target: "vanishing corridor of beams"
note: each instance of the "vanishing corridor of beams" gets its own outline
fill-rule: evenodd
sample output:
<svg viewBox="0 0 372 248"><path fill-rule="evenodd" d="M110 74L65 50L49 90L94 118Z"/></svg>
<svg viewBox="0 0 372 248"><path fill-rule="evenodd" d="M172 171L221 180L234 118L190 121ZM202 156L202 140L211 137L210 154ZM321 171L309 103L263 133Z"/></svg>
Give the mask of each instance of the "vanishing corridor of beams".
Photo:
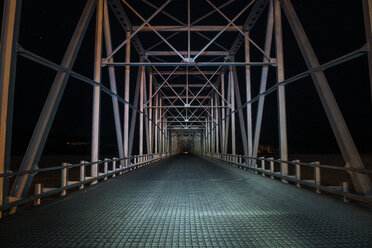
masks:
<svg viewBox="0 0 372 248"><path fill-rule="evenodd" d="M18 205L30 200L29 193L35 174L40 171L38 166L60 103L70 78L86 83L93 89L90 162L83 161L79 166L90 165L89 177L83 169L81 180L96 184L102 177L101 163L105 164L105 173L114 173L118 167L120 173L134 164L149 163L186 151L205 156L243 164L256 169L266 95L276 94L278 137L279 155L280 177L285 182L291 179L288 156L286 85L310 76L345 162L343 170L349 172L356 192L362 196L372 193L371 183L355 144L324 73L329 68L365 55L371 60L371 11L365 11L367 43L336 59L320 64L313 48L290 0L252 0L246 1L230 0L220 4L210 0L200 0L205 8L196 10L197 0L178 1L174 0L153 1L115 0L87 0L62 60L59 64L28 50L18 40L21 6L21 0L5 0L2 26L0 76L1 89L0 136L0 204L4 210L14 213ZM17 173L9 174L14 86L17 55L55 71L55 76ZM111 98L117 149L117 159L103 161L100 141L102 125L101 108L104 93ZM88 35L89 25L95 26L94 44L93 79L80 74L74 65L80 49ZM297 44L307 69L302 73L286 78L283 35L291 36ZM260 31L264 38L255 36L253 31L259 19L266 26ZM283 33L282 19L288 21L290 33ZM363 0L364 9L371 9L371 0ZM115 163L111 172L107 167L108 161ZM276 77L269 83L269 71ZM258 94L254 95L252 85L259 89ZM315 168L316 176L320 165L309 165ZM9 177L15 176L15 181L10 184ZM69 186L69 182L65 182L62 192ZM183 8L175 10L175 5L180 6L182 1ZM124 81L117 76L122 72ZM314 185L320 185L314 178Z"/></svg>

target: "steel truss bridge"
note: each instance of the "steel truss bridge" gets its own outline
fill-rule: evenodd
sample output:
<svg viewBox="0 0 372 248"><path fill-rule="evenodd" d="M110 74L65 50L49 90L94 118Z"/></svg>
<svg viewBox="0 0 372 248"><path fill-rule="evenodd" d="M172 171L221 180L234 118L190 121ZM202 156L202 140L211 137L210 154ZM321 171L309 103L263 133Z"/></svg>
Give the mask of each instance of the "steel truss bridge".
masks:
<svg viewBox="0 0 372 248"><path fill-rule="evenodd" d="M175 1L87 0L61 63L57 63L26 49L18 42L22 5L22 0L4 0L0 56L0 198L1 216L11 215L30 202L39 207L2 219L0 223L2 243L12 246L103 246L109 244L115 246L221 246L249 246L370 247L372 243L372 218L369 210L343 202L357 202L365 206L372 204L371 170L366 169L324 74L325 70L362 56L367 56L371 67L372 59L372 0L360 0L363 4L366 38L366 44L336 59L320 64L297 14L290 0L204 1L211 8L197 18L192 18L194 0L185 1L181 4ZM312 79L345 163L344 167L288 160L285 86L306 77ZM44 168L38 167L50 130L67 84L72 77L91 86L93 93L91 134L91 159L77 164L64 163L60 166ZM10 171L12 122L17 61L20 56L55 71L55 77L30 140L18 171ZM279 132L279 155L277 159L258 156L265 98L270 94L276 94ZM101 114L102 94L111 96L117 142L117 154L112 158L100 158ZM289 78L285 77L282 22L286 18L308 69ZM90 78L75 71L74 65L89 25L95 21L94 54L94 76ZM342 180L336 185L326 185L321 182L324 170L348 174L351 184ZM61 181L59 187L50 187L42 182L35 181L35 175L57 170ZM257 42L251 33L259 19L266 19L265 42ZM118 92L117 67L125 69L124 92ZM41 204L41 200L52 195L64 196L50 206ZM120 28L121 41L112 40L114 30L109 27L115 22ZM268 88L268 71L275 71L276 83ZM183 4L186 20L171 11ZM252 80L253 67L259 68L258 80ZM259 85L259 94L252 95L251 84ZM219 18L225 25L211 25L212 18ZM77 169L80 177L73 180L69 173ZM312 178L304 177L302 170L312 170ZM261 60L252 60L252 51L260 54ZM152 11L150 15L142 13L141 5ZM237 142L241 142L243 153L237 154ZM235 11L226 11L231 5L235 6ZM181 155L186 150L194 155ZM253 111L252 104L257 104L257 111ZM137 72L136 78L131 77L131 72ZM168 21L158 21L160 15ZM33 239L24 234L30 231ZM242 50L244 59L238 59Z"/></svg>

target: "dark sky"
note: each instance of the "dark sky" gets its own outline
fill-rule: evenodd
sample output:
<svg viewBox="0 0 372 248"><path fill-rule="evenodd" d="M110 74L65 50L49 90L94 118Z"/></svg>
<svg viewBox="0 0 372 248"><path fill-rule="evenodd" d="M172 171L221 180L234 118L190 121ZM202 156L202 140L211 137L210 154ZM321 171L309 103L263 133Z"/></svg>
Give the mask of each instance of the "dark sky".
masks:
<svg viewBox="0 0 372 248"><path fill-rule="evenodd" d="M292 0L294 6L321 64L361 47L365 42L362 6L361 1ZM52 1L41 0L37 1L23 1L21 27L19 43L25 48L55 62L60 63L85 2L80 0ZM290 152L319 151L338 151L337 146L320 101L310 78L306 78L287 86L288 139ZM371 151L372 130L371 107L367 57L363 56L357 59L327 70L325 74L357 145L361 151ZM26 147L30 136L54 78L55 72L18 56L14 117L14 151L21 154ZM89 141L90 136L92 91L91 86L74 79L70 79L54 122L46 149L70 139ZM285 73L288 78L307 69L283 12L283 22ZM277 110L276 97L275 93L266 98L261 143L277 146ZM94 19L93 17L73 70L91 78L93 74ZM113 117L110 97L102 93L102 145L104 152L115 152L115 137ZM185 22L187 21L186 2L174 0L166 10ZM263 48L266 13L259 18L255 28L251 33L251 37ZM203 1L192 1L191 19L194 20L212 9ZM122 30L111 13L113 40L114 46L120 43L124 38ZM141 2L142 1L129 1L146 19L154 10ZM227 8L222 11L231 18L237 14L246 1L239 1ZM260 69L252 69L253 95L257 94L260 75ZM202 24L226 25L226 21L215 13ZM151 21L152 25L174 25L167 17L160 16ZM118 92L122 96L124 76L123 69L117 70ZM227 45L235 39L236 34L229 33L216 40ZM149 34L143 34L143 43L145 48L151 45L157 38L151 39ZM244 74L238 68L242 96L244 100ZM172 42L181 51L185 42L179 43L185 39L181 36ZM194 50L201 47L206 43L193 36ZM262 56L252 48L252 61L262 61ZM133 24L138 25L142 22L126 9ZM269 86L275 83L275 74L272 68L269 77ZM240 48L235 61L243 61L243 52ZM247 16L248 12L236 21L241 25ZM132 61L138 61L138 57L132 48ZM104 68L103 81L106 86L108 79ZM137 68L131 74L133 86ZM160 6L163 1L150 1ZM116 57L123 58L123 50ZM213 1L218 5L225 1Z"/></svg>

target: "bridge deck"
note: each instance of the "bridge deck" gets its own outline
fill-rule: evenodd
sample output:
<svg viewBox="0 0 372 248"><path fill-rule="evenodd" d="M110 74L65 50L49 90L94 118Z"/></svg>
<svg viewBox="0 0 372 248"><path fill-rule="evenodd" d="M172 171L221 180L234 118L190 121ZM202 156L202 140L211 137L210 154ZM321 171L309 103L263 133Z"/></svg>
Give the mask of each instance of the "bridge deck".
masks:
<svg viewBox="0 0 372 248"><path fill-rule="evenodd" d="M104 246L147 247L372 247L372 211L363 208L344 204L339 200L316 194L308 190L301 189L231 167L222 164L218 164L188 155L182 155L116 178L81 191L72 193L65 197L6 218L0 221L0 238L2 247L36 246L41 247L100 247Z"/></svg>

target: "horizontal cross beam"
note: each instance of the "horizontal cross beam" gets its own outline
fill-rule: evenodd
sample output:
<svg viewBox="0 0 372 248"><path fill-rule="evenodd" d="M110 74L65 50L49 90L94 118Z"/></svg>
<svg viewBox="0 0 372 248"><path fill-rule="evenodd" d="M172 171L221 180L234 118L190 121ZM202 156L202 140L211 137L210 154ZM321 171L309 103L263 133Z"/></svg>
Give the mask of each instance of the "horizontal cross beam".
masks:
<svg viewBox="0 0 372 248"><path fill-rule="evenodd" d="M199 116L201 117L194 117L186 119L190 122L191 122L195 121L193 120L198 121L204 120L208 117L204 116ZM165 117L169 120L171 119L175 119L177 120L179 118L185 118L185 116L181 116L177 115L179 116L169 116Z"/></svg>
<svg viewBox="0 0 372 248"><path fill-rule="evenodd" d="M192 71L188 70L190 71L174 71L176 72L168 71L160 71L158 72L162 74L160 75L171 75L169 74L176 75L202 75L202 73L205 75L210 75L215 74L215 71L204 71L203 70L201 74L199 71ZM155 71L152 73L156 75L159 73L156 71Z"/></svg>
<svg viewBox="0 0 372 248"><path fill-rule="evenodd" d="M197 105L192 105L188 106L182 105L171 105L169 106L144 106L144 108L153 109L157 109L155 108L161 109L159 108L163 109L180 108L230 108L230 106L213 106L207 105L203 106Z"/></svg>
<svg viewBox="0 0 372 248"><path fill-rule="evenodd" d="M215 32L223 30L226 27L221 25L205 26L190 26L190 28L187 26L177 25L179 26L156 26L152 25L151 28L147 26L143 27L137 26L133 26L133 31L136 32L153 31L154 28L157 31L162 31L166 32L173 31L198 31L203 32L201 31L210 32ZM224 31L232 31L237 32L238 30L234 27L229 27ZM238 26L237 25L238 29L243 30L243 26ZM136 30L141 29L138 31Z"/></svg>
<svg viewBox="0 0 372 248"><path fill-rule="evenodd" d="M103 62L102 60L102 66L153 66L157 67L164 66L196 66L200 67L207 66L263 66L268 65L273 66L277 65L273 62L132 62L128 63L124 62L108 62L104 60Z"/></svg>
<svg viewBox="0 0 372 248"><path fill-rule="evenodd" d="M167 96L166 99L176 99L180 98L185 99L189 97L186 96ZM214 97L209 96L198 96L195 98L200 99L210 99Z"/></svg>
<svg viewBox="0 0 372 248"><path fill-rule="evenodd" d="M195 121L178 120L173 120L175 121L160 121L160 123L192 123L190 122L195 123L215 123L215 121L199 121L193 120ZM193 124L192 126L194 126Z"/></svg>
<svg viewBox="0 0 372 248"><path fill-rule="evenodd" d="M178 56L178 54L176 52L172 51L147 51L146 50L145 55L150 56ZM228 56L230 52L226 51L205 51L200 55L203 56ZM188 55L188 51L179 51L180 54L184 56L186 56ZM195 55L199 53L199 51L190 51L190 55Z"/></svg>
<svg viewBox="0 0 372 248"><path fill-rule="evenodd" d="M189 88L200 88L204 86L204 84L190 84L189 82L188 87ZM186 84L171 84L169 85L173 88L185 88L186 86ZM164 86L161 87L163 88L169 88L169 86L168 85L164 85ZM206 85L204 88L213 87L210 85Z"/></svg>

